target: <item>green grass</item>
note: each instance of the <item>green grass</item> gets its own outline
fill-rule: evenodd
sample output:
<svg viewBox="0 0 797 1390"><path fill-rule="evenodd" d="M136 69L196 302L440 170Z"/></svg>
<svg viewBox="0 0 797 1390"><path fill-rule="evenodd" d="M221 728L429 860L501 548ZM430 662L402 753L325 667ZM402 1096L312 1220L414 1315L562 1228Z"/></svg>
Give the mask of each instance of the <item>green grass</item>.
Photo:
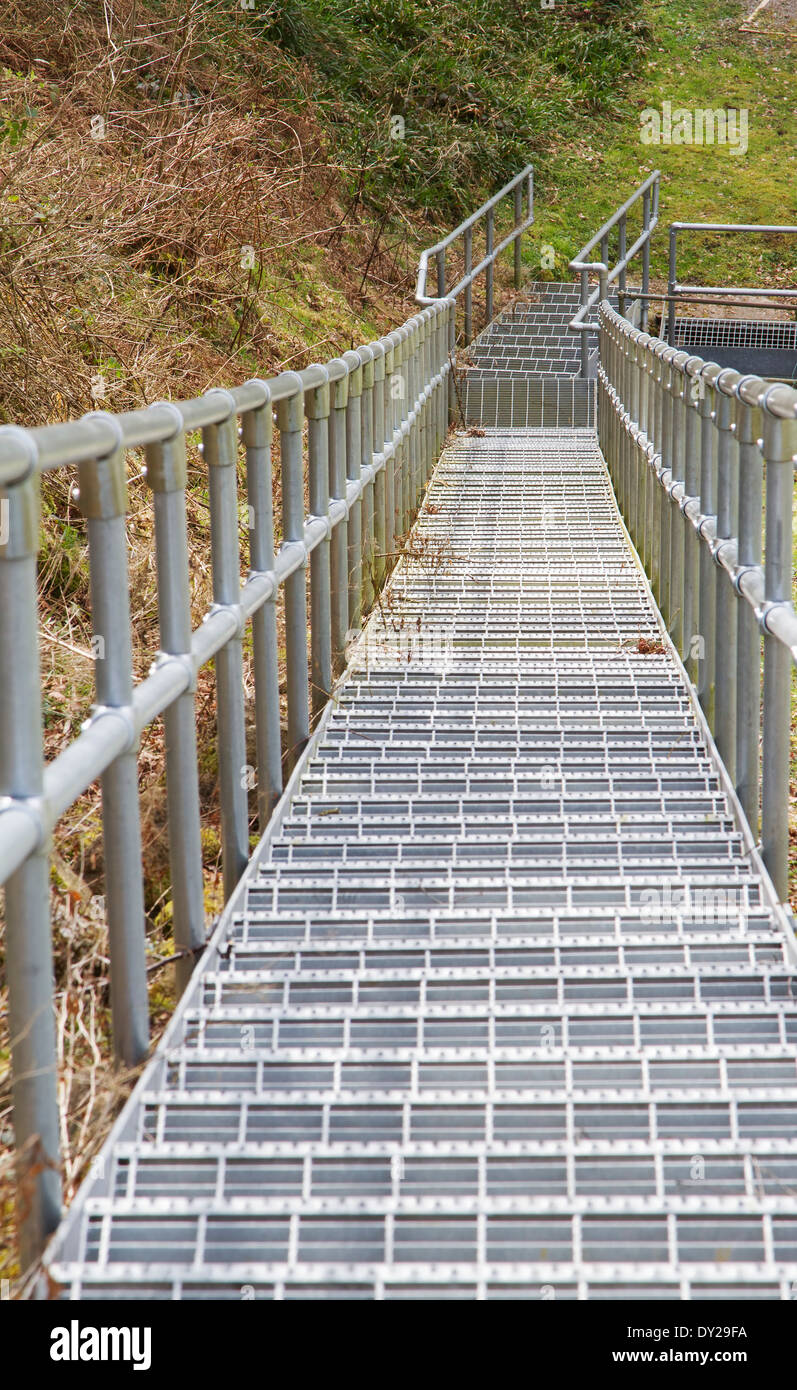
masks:
<svg viewBox="0 0 797 1390"><path fill-rule="evenodd" d="M783 221L794 202L797 138L794 53L783 42L739 33L744 5L718 0L585 0L546 8L513 0L395 0L289 0L247 20L281 55L327 131L330 157L347 173L355 203L380 218L399 219L420 211L438 225L451 225L530 160L535 164L538 222L524 254L532 272L544 246L554 248L557 263L545 275L568 278L567 263L613 209L655 166L663 169L661 229L653 249L653 274L666 277L666 225L670 220ZM679 261L679 277L704 282L784 282L797 271L797 250L783 242L719 236L684 239ZM750 112L748 153L734 155L727 145L644 145L640 138L640 111L668 101L676 108L742 108ZM403 117L404 139L390 139L393 116Z"/></svg>
<svg viewBox="0 0 797 1390"><path fill-rule="evenodd" d="M251 27L295 65L296 77L328 131L331 156L348 170L359 197L374 208L400 216L413 209L450 224L476 205L480 194L492 192L535 155L550 147L558 131L568 129L575 135L582 116L615 111L627 75L644 53L643 0L586 0L578 5L557 3L552 10L514 0L358 0L287 0L249 18ZM393 116L403 119L403 138L394 138Z"/></svg>
<svg viewBox="0 0 797 1390"><path fill-rule="evenodd" d="M624 91L620 118L586 117L577 143L565 137L555 152L544 157L538 180L537 223L532 243L552 245L569 260L627 194L657 166L662 172L660 220L652 251L652 274L667 279L667 226L671 221L774 222L794 221L797 138L794 51L778 42L738 33L743 6L722 0L667 0L642 6L650 32L647 52ZM679 280L707 284L795 283L797 240L771 239L768 245L753 237L694 234L681 239L678 264ZM746 108L749 113L749 149L745 155L731 153L728 145L646 145L641 142L639 115L647 106L659 109L666 99L674 108Z"/></svg>

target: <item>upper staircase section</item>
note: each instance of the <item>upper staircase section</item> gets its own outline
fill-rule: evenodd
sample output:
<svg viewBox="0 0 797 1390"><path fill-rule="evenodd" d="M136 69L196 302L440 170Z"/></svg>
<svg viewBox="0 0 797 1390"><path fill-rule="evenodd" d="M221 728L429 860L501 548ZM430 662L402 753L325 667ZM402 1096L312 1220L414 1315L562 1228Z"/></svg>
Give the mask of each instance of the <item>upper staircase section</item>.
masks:
<svg viewBox="0 0 797 1390"><path fill-rule="evenodd" d="M460 403L466 424L502 427L590 427L595 424L595 384L580 377L580 344L568 327L579 306L579 288L571 283L534 281L524 295L490 323L466 349ZM597 349L597 336L590 333L590 349Z"/></svg>
<svg viewBox="0 0 797 1390"><path fill-rule="evenodd" d="M484 330L468 349L467 356L475 362L475 369L488 378L497 379L520 375L543 376L578 375L580 366L578 341L568 329L569 322L577 310L579 301L578 289L575 285L557 282L532 282L527 291L527 297L517 301ZM591 346L597 347L597 338L593 333Z"/></svg>

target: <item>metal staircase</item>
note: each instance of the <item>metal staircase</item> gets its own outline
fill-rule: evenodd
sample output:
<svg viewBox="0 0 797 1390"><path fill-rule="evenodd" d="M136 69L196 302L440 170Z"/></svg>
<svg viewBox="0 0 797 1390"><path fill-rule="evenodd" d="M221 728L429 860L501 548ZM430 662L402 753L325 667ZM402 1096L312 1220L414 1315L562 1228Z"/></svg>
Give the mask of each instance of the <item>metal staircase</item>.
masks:
<svg viewBox="0 0 797 1390"><path fill-rule="evenodd" d="M0 652L13 653L0 684L0 879L4 882L22 1257L36 1293L75 1299L790 1299L797 1284L797 1000L793 920L787 910L790 689L797 623L791 602L791 520L797 393L702 361L644 332L659 173L651 174L573 261L579 286L537 284L494 321L494 262L509 249L520 287L520 238L534 220L530 166L420 259L416 296L423 309L399 329L323 365L116 417L100 413L63 426L0 430L0 497L12 524L0 554ZM62 1222L47 858L51 827L101 777L114 1034L118 1057L136 1066L149 1048L136 755L140 732L165 717L172 903L181 1003ZM36 625L36 491L42 470L77 466L88 531L94 635L104 641L91 715L73 741L45 767ZM156 525L160 649L146 679L133 679L127 582L125 468L134 449L145 463ZM205 932L194 699L197 672L214 662L225 909L202 956ZM186 531L186 441L200 430L208 481L213 605L193 632ZM254 770L262 838L249 860L249 772ZM252 635L253 704L245 708L243 639ZM483 276L485 329L473 338L474 284ZM496 209L512 198L512 228L496 243ZM246 718L254 713L257 769L249 768ZM273 469L278 460L282 518L275 528ZM628 264L642 256L640 291L627 284ZM241 549L244 462L249 542Z"/></svg>
<svg viewBox="0 0 797 1390"><path fill-rule="evenodd" d="M603 459L591 431L486 431L483 437L458 436L439 462L407 556L397 568L272 831L262 841L164 1042L117 1126L101 1172L83 1189L49 1255L49 1271L74 1298L520 1299L785 1297L797 1273L797 1003L782 930L734 820L732 799L619 517Z"/></svg>
<svg viewBox="0 0 797 1390"><path fill-rule="evenodd" d="M595 382L580 378L580 345L568 327L579 305L579 289L571 283L532 282L523 296L484 329L467 348L459 396L462 417L466 423L515 428L593 427L595 423ZM593 352L597 345L597 336L590 332L588 341Z"/></svg>

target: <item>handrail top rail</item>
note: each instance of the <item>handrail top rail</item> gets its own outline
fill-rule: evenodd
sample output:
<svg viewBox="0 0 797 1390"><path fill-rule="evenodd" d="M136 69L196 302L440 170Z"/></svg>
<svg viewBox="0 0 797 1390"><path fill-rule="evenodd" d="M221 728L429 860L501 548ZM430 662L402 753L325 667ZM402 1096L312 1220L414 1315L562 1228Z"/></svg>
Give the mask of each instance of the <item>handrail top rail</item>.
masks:
<svg viewBox="0 0 797 1390"><path fill-rule="evenodd" d="M621 219L625 217L628 212L638 200L647 190L657 184L661 176L661 171L656 169L648 177L612 215L600 229L581 249L575 258L569 262L569 269L574 270L597 269L605 269L603 263L586 263L584 258Z"/></svg>
<svg viewBox="0 0 797 1390"><path fill-rule="evenodd" d="M721 223L705 222L675 221L670 224L670 230L701 230L721 232L727 231L732 232L752 233L757 232L793 234L797 233L797 226L773 224Z"/></svg>
<svg viewBox="0 0 797 1390"><path fill-rule="evenodd" d="M701 378L713 389L719 389L723 394L740 399L746 405L759 408L777 420L786 422L797 421L797 390L783 383L774 383L751 374L742 374L731 368L724 368L695 354L686 354L683 363L676 359L683 354L662 339L637 328L615 310L606 299L599 305L599 317L634 342L642 345L662 358L666 352L668 364L676 366L682 374L686 374L686 361L690 363L689 376L695 379Z"/></svg>

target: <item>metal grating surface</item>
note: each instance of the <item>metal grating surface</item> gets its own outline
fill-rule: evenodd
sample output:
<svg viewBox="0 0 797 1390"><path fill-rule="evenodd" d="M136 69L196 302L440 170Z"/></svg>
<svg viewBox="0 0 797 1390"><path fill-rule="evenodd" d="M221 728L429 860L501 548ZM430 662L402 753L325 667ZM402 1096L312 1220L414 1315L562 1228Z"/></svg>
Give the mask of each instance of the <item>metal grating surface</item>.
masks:
<svg viewBox="0 0 797 1390"><path fill-rule="evenodd" d="M742 840L679 669L662 644L657 614L618 517L604 464L591 431L492 431L457 438L438 464L412 543L358 646L281 819L259 847L163 1044L128 1105L96 1172L75 1201L48 1257L52 1273L75 1298L277 1299L527 1299L552 1286L556 1298L787 1298L797 1275L797 1002L783 934Z"/></svg>
<svg viewBox="0 0 797 1390"><path fill-rule="evenodd" d="M797 324L785 321L749 320L722 318L707 319L695 318L678 318L675 325L676 343L682 347L707 347L716 346L783 349L797 352Z"/></svg>
<svg viewBox="0 0 797 1390"><path fill-rule="evenodd" d="M470 369L464 379L461 395L463 416L466 423L498 428L594 428L596 421L596 382L571 375L523 376L511 365L505 368L496 365L488 369Z"/></svg>
<svg viewBox="0 0 797 1390"><path fill-rule="evenodd" d="M580 378L580 337L568 330L568 323L576 313L580 302L578 287L570 283L534 282L527 288L528 300L519 300L484 329L464 352L467 365L458 394L461 416L465 423L503 429L595 428L596 421L596 382ZM590 334L590 344L597 350L597 335Z"/></svg>

